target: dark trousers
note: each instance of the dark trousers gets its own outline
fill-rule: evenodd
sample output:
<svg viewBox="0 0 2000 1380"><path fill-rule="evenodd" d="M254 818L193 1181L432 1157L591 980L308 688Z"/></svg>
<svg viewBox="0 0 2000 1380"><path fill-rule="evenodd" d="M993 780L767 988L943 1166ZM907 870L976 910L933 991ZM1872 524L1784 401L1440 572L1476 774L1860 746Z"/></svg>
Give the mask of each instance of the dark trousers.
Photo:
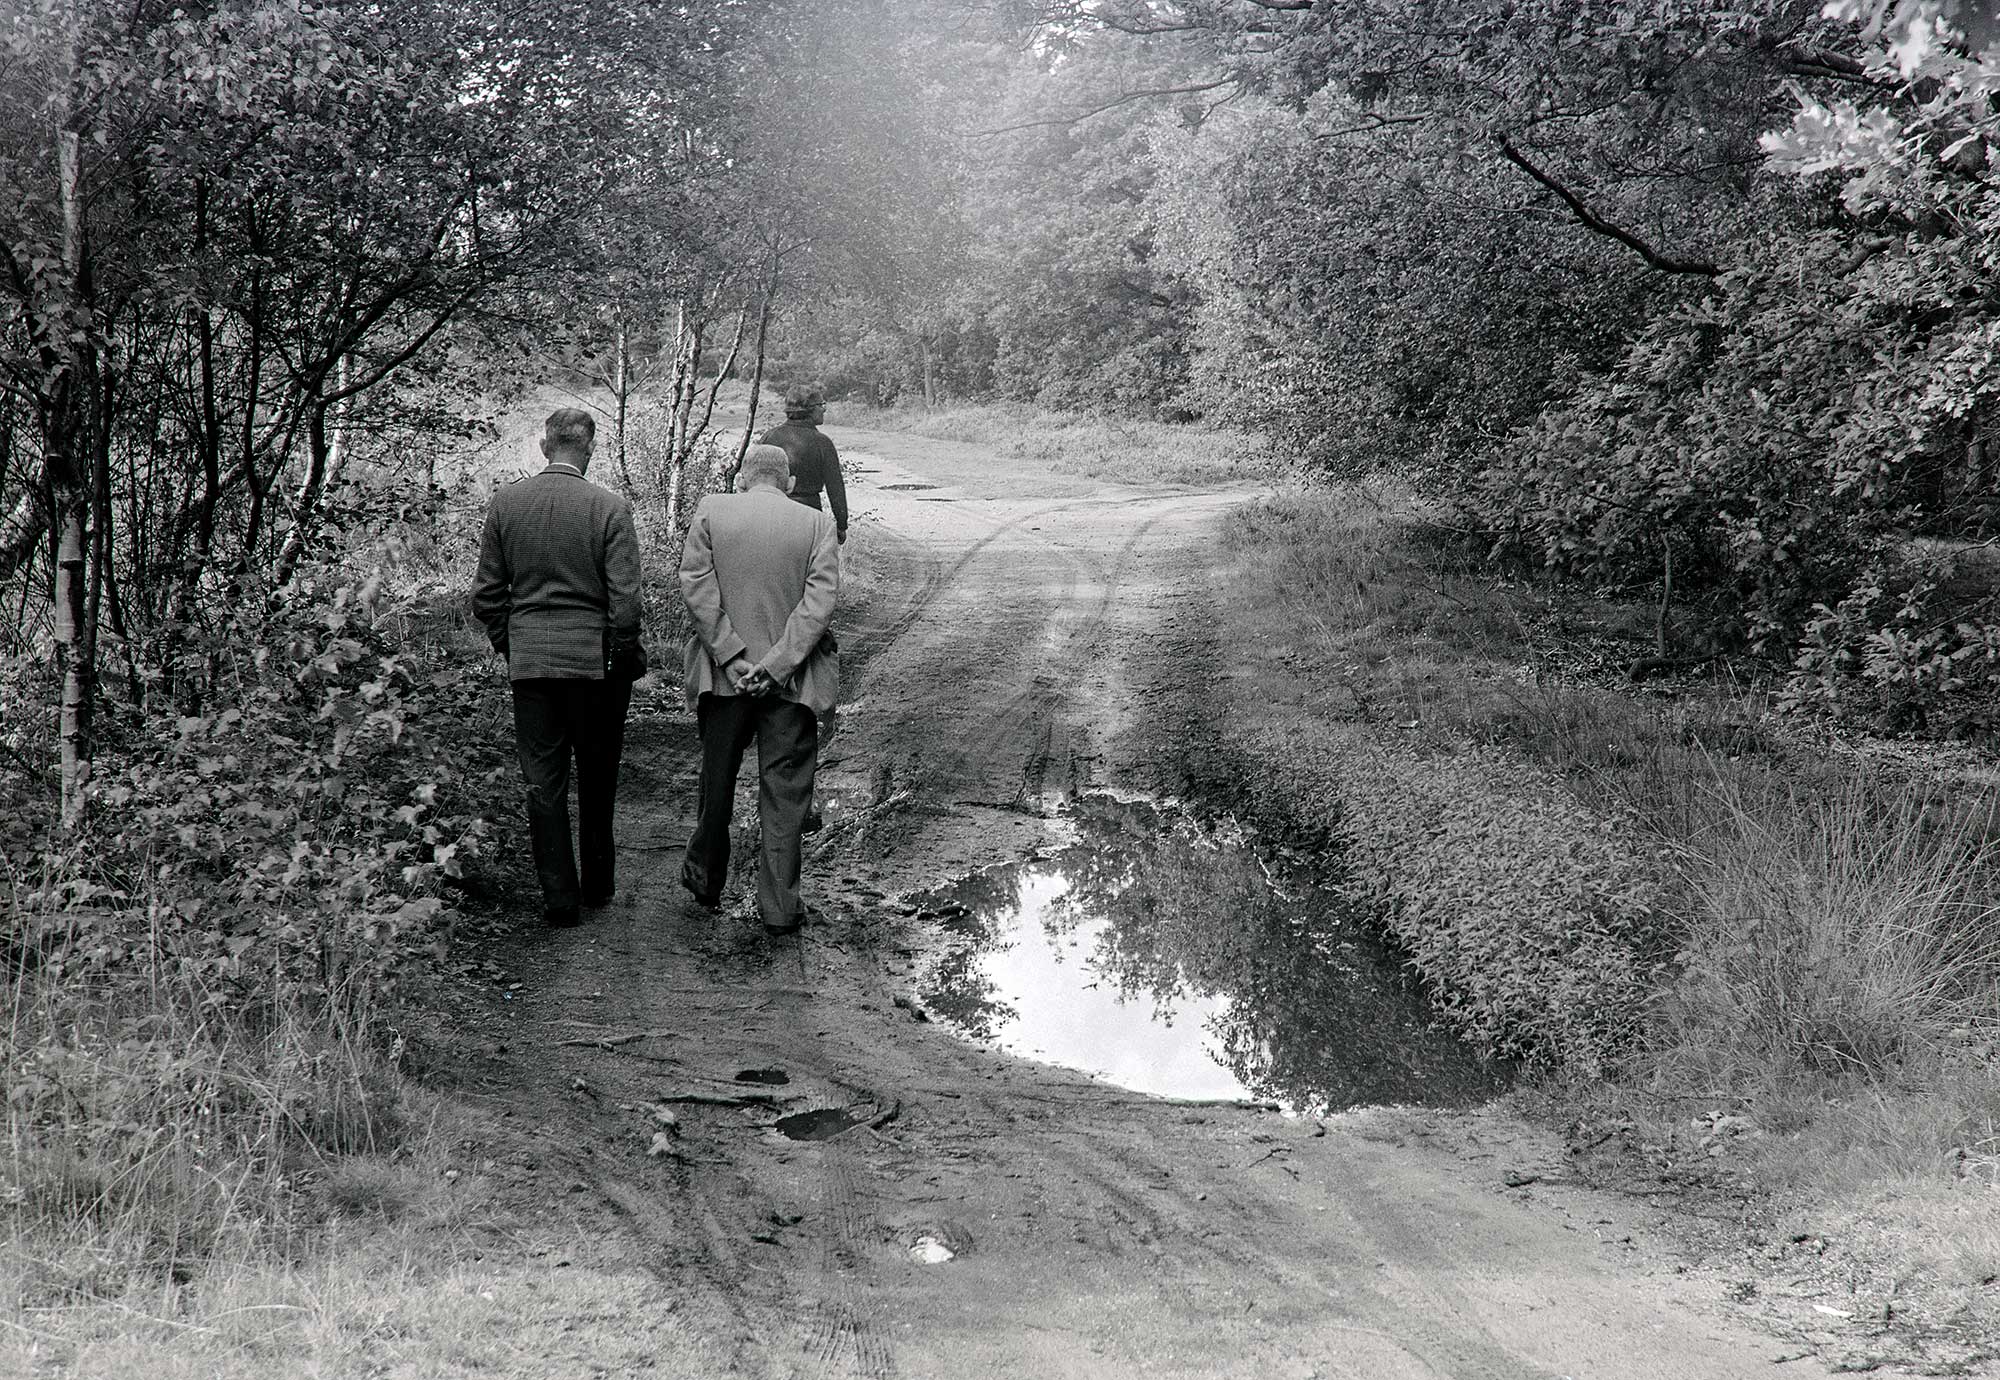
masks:
<svg viewBox="0 0 2000 1380"><path fill-rule="evenodd" d="M744 753L754 738L758 749L761 849L757 888L759 911L765 924L786 925L799 918L804 908L799 891L803 826L817 767L818 725L814 712L803 705L771 698L702 694L697 709L702 751L695 827L683 863L683 882L700 896L719 896L727 877L730 848L730 823L737 779Z"/></svg>
<svg viewBox="0 0 2000 1380"><path fill-rule="evenodd" d="M517 748L525 788L531 840L545 908L574 908L587 896L593 903L609 899L615 888L614 806L625 722L632 684L624 680L526 679L512 681ZM578 845L573 851L568 804L568 789L572 755L576 766L578 806ZM581 856L581 882L579 886L578 852Z"/></svg>

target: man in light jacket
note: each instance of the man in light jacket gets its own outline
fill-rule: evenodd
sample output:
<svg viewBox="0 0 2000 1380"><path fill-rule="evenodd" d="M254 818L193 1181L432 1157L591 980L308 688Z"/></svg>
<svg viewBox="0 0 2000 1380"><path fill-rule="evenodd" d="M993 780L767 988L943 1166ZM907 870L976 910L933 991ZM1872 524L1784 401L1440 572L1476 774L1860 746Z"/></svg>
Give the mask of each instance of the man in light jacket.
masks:
<svg viewBox="0 0 2000 1380"><path fill-rule="evenodd" d="M752 738L758 747L761 848L757 887L758 910L767 932L784 935L801 927L808 912L799 894L802 829L816 774L819 718L834 706L839 690L839 656L827 629L838 600L840 567L834 518L789 500L790 462L784 449L757 444L746 452L735 493L704 497L691 521L679 570L680 586L695 628L686 652L686 694L698 720L702 752L695 827L683 858L682 883L701 905L718 904L728 871L730 818L741 759Z"/></svg>
<svg viewBox="0 0 2000 1380"><path fill-rule="evenodd" d="M491 500L471 605L496 650L507 658L531 839L548 924L575 925L582 907L608 905L615 892L614 805L623 734L633 681L647 669L640 641L640 555L630 502L585 479L594 444L594 421L582 410L564 407L548 416L541 448L548 463L541 472L501 488ZM581 878L572 846L567 798L571 756L576 760Z"/></svg>

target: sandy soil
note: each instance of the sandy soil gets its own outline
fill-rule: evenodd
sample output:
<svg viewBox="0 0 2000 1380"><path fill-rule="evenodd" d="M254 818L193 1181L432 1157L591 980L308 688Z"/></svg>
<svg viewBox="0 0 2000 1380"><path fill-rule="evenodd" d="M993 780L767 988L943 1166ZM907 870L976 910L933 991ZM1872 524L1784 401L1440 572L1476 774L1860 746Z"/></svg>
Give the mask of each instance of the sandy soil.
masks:
<svg viewBox="0 0 2000 1380"><path fill-rule="evenodd" d="M827 830L815 841L807 884L823 915L799 940L767 941L753 920L694 907L675 882L688 816L693 734L672 684L642 687L623 793L621 898L576 931L524 934L458 1016L449 1053L460 1089L492 1131L464 1144L468 1173L528 1215L551 1268L649 1271L656 1301L698 1345L643 1366L573 1357L547 1373L800 1376L1594 1377L1800 1377L1830 1374L1808 1346L1725 1302L1719 1281L1678 1261L1647 1204L1567 1184L1560 1145L1502 1110L1375 1109L1315 1121L1244 1107L1165 1102L966 1045L912 1008L909 981L927 937L900 899L1044 840L1043 807L1078 786L1179 790L1210 769L1211 716L1260 693L1219 599L1216 523L1255 492L1122 487L1074 479L951 444L836 429L852 477L851 608L841 619L851 702L826 753ZM830 1140L793 1141L772 1125L782 1114L844 1108L856 1125Z"/></svg>

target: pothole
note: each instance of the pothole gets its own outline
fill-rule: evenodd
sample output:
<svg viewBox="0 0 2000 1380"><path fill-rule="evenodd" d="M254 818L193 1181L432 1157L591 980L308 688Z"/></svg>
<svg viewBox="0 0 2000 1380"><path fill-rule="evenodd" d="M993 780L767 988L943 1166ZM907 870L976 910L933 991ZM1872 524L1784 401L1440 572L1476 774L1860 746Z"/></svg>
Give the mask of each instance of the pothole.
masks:
<svg viewBox="0 0 2000 1380"><path fill-rule="evenodd" d="M868 1118L865 1111L846 1108L824 1108L790 1114L779 1118L772 1125L783 1135L790 1139L800 1141L818 1141L830 1139L863 1123Z"/></svg>
<svg viewBox="0 0 2000 1380"><path fill-rule="evenodd" d="M768 1086L786 1086L790 1081L788 1074L784 1070L776 1068L749 1068L738 1071L735 1075L735 1082Z"/></svg>
<svg viewBox="0 0 2000 1380"><path fill-rule="evenodd" d="M927 1011L964 1037L1023 1056L1088 1072L1123 1088L1174 1098L1272 1100L1301 1113L1380 1104L1461 1105L1485 1099L1505 1087L1509 1072L1438 1029L1399 961L1329 888L1302 881L1274 884L1247 834L1199 823L1178 807L1092 795L1073 802L1057 819L1058 839L1036 857L981 872L916 899L939 933L916 986Z"/></svg>

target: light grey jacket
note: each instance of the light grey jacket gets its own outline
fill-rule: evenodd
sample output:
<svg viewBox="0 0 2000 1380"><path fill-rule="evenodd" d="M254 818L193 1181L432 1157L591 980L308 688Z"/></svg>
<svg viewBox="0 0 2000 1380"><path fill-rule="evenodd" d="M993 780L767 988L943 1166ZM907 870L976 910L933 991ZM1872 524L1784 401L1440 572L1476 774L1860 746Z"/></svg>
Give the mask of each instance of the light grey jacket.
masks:
<svg viewBox="0 0 2000 1380"><path fill-rule="evenodd" d="M498 489L489 506L472 597L472 613L484 626L494 647L508 657L510 678L603 679L609 653L638 644L640 633L640 555L630 502L585 479L573 466L552 464L541 472Z"/></svg>
<svg viewBox="0 0 2000 1380"><path fill-rule="evenodd" d="M839 551L833 517L797 503L775 489L755 489L742 493L709 495L700 502L690 524L679 569L679 583L695 628L686 650L686 695L691 708L703 693L737 694L723 668L735 655L744 655L779 684L781 696L823 714L836 704L839 692L838 652L822 640L837 605L840 579Z"/></svg>

